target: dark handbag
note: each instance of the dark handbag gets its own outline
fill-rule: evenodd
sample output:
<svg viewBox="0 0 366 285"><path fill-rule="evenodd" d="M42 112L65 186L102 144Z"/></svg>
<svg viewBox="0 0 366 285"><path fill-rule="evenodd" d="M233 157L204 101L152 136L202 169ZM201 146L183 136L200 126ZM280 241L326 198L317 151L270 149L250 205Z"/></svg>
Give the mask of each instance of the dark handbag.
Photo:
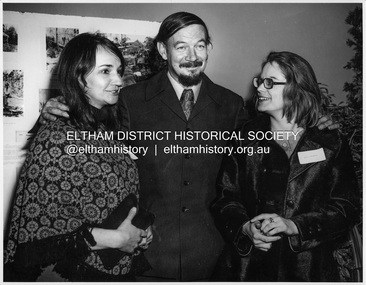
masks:
<svg viewBox="0 0 366 285"><path fill-rule="evenodd" d="M142 208L138 207L137 198L134 194L129 194L117 207L98 227L106 229L116 229L127 217L129 212L132 207L137 207L138 211L131 223L138 228L146 230L149 226L153 224L155 217L153 214L148 212ZM119 260L128 253L121 251L117 249L104 249L102 250L98 250L98 254L103 263L106 269L110 269L117 264Z"/></svg>
<svg viewBox="0 0 366 285"><path fill-rule="evenodd" d="M362 237L360 233L357 224L349 230L348 239L342 246L337 248L333 253L336 260L338 264L339 274L340 272L341 281L346 282L362 282L363 277L362 274Z"/></svg>

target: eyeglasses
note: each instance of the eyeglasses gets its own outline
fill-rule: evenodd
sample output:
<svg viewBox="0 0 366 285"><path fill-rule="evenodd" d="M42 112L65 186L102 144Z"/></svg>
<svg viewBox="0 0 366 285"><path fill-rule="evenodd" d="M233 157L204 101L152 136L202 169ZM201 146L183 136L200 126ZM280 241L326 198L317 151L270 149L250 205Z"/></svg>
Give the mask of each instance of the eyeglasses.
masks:
<svg viewBox="0 0 366 285"><path fill-rule="evenodd" d="M256 76L253 80L253 86L257 88L263 83L265 88L268 89L272 89L273 87L273 85L284 85L287 83L285 82L275 82L270 78L264 78L264 79L257 77Z"/></svg>

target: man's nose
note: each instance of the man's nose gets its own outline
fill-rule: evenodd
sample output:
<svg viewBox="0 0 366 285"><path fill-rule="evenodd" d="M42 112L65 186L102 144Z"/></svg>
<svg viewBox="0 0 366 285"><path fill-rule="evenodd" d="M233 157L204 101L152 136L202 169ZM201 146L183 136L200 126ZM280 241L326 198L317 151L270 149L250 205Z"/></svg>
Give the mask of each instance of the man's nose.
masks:
<svg viewBox="0 0 366 285"><path fill-rule="evenodd" d="M190 61L194 61L198 59L197 58L196 52L194 47L192 47L188 49L188 53L186 57L186 60Z"/></svg>

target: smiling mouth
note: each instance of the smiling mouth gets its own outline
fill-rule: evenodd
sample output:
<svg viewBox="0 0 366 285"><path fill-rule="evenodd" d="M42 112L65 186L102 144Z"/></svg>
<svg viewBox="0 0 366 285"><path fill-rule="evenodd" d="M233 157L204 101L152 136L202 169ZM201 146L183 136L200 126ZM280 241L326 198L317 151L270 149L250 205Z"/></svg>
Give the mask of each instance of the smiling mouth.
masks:
<svg viewBox="0 0 366 285"><path fill-rule="evenodd" d="M107 91L110 93L114 95L118 95L119 93L119 89L115 90L113 90Z"/></svg>
<svg viewBox="0 0 366 285"><path fill-rule="evenodd" d="M258 96L258 101L260 102L269 101L270 99L271 98L260 96Z"/></svg>
<svg viewBox="0 0 366 285"><path fill-rule="evenodd" d="M186 70L187 71L192 74L195 74L199 69L196 67L193 67L189 68L185 68Z"/></svg>
<svg viewBox="0 0 366 285"><path fill-rule="evenodd" d="M201 61L196 61L194 62L188 62L180 64L179 67L181 68L196 69L194 68L199 67L203 65L203 62Z"/></svg>

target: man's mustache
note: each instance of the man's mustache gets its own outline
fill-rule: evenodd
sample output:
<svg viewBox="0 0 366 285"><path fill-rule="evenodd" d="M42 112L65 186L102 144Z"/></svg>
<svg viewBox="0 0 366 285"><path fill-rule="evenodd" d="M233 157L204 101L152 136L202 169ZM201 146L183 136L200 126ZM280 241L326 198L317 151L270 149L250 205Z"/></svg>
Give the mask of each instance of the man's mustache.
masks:
<svg viewBox="0 0 366 285"><path fill-rule="evenodd" d="M182 68L182 67L187 68L198 67L203 65L203 62L201 61L195 61L193 62L188 62L180 64L179 67Z"/></svg>

